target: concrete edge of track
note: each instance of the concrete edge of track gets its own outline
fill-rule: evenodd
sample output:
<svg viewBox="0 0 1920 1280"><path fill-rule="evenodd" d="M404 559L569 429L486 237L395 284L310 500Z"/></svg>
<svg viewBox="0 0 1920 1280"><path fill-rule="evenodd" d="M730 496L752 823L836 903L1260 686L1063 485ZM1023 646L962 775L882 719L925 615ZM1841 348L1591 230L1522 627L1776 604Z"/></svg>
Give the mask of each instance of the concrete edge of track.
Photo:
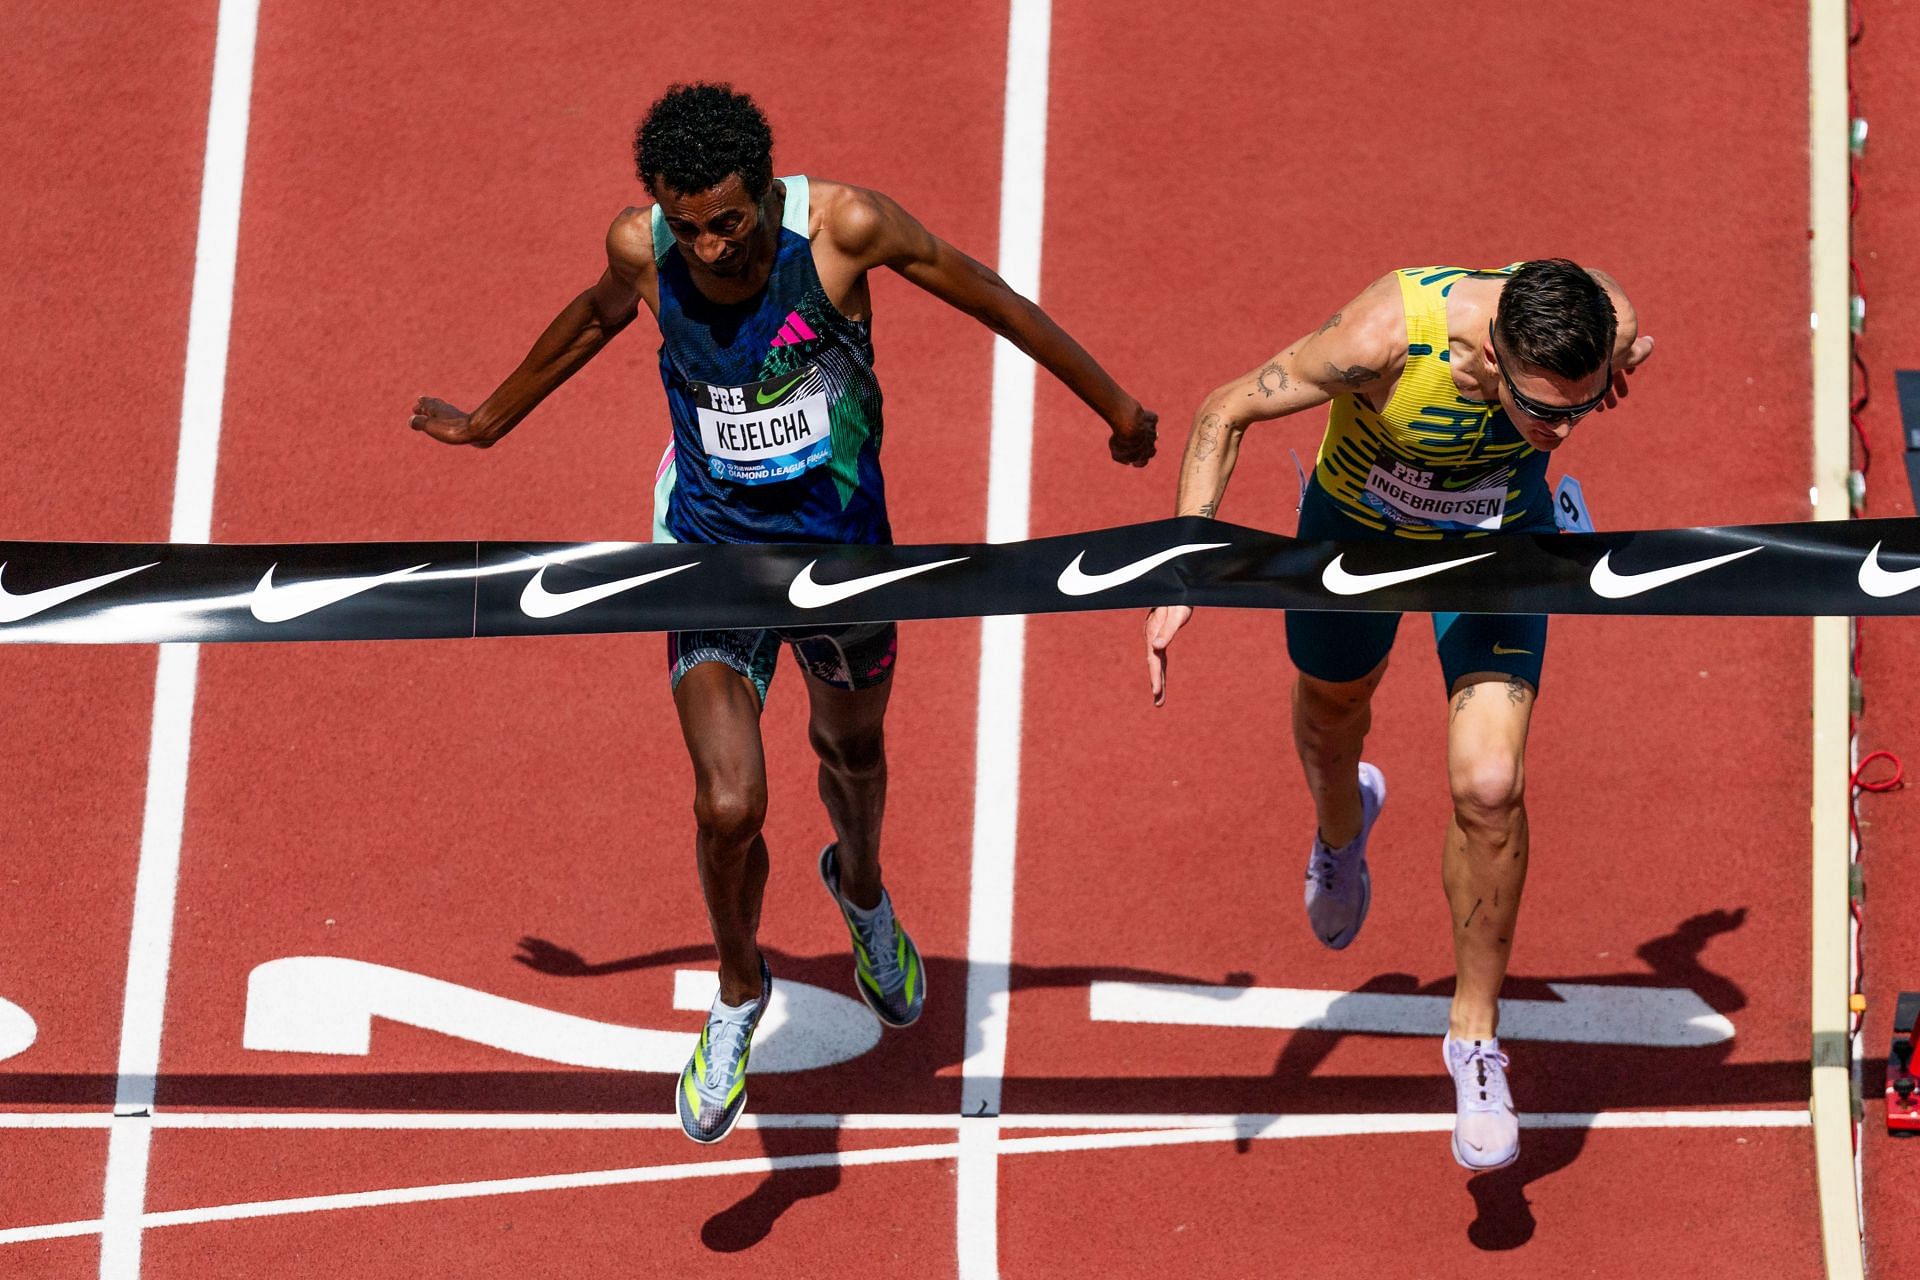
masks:
<svg viewBox="0 0 1920 1280"><path fill-rule="evenodd" d="M1824 615L1813 620L1812 739L1811 1106L1823 1251L1829 1280L1864 1280L1864 1262L1853 1146L1849 1019L1849 846L1847 817L1851 782L1849 730L1849 618ZM1845 0L1809 0L1810 207L1812 296L1813 494L1816 520L1845 520L1850 514L1847 485L1850 457L1848 406L1850 390L1847 7Z"/></svg>

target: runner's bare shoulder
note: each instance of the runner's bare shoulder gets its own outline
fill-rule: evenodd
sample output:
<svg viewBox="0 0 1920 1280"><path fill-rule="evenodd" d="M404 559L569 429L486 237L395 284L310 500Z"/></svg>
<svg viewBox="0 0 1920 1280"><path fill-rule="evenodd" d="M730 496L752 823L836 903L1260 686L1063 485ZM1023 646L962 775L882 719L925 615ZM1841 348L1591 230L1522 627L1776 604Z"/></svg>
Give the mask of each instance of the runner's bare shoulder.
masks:
<svg viewBox="0 0 1920 1280"><path fill-rule="evenodd" d="M872 189L824 180L811 180L810 233L816 240L823 234L836 251L863 266L877 265L876 256L891 256L885 252L908 226L919 229L892 198Z"/></svg>
<svg viewBox="0 0 1920 1280"><path fill-rule="evenodd" d="M1389 272L1371 283L1305 340L1299 353L1301 372L1333 390L1352 390L1397 379L1407 360L1407 335L1404 305L1396 272Z"/></svg>
<svg viewBox="0 0 1920 1280"><path fill-rule="evenodd" d="M652 207L629 207L622 210L613 221L607 233L606 242L609 265L624 274L631 272L635 279L643 273L651 277L655 268L655 248L652 229Z"/></svg>

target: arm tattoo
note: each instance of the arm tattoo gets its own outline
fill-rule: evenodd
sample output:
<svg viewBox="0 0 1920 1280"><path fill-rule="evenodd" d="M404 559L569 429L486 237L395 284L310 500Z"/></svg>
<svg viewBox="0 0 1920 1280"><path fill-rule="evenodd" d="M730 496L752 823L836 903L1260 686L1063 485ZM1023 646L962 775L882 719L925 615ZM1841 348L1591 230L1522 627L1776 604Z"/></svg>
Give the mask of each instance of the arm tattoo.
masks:
<svg viewBox="0 0 1920 1280"><path fill-rule="evenodd" d="M1276 362L1269 362L1257 374L1257 386L1263 397L1269 398L1288 388L1290 380L1286 370Z"/></svg>
<svg viewBox="0 0 1920 1280"><path fill-rule="evenodd" d="M1334 312L1316 332L1316 336L1324 333L1340 324L1343 318L1343 312Z"/></svg>
<svg viewBox="0 0 1920 1280"><path fill-rule="evenodd" d="M1467 685L1456 697L1450 717L1450 721L1454 718L1463 710L1474 695L1477 685Z"/></svg>
<svg viewBox="0 0 1920 1280"><path fill-rule="evenodd" d="M1518 705L1524 702L1527 695L1527 687L1524 681L1517 677L1512 677L1505 686L1510 704Z"/></svg>
<svg viewBox="0 0 1920 1280"><path fill-rule="evenodd" d="M1218 449L1223 422L1217 413L1210 413L1201 419L1199 426L1199 433L1194 453L1196 460L1204 460L1212 456Z"/></svg>
<svg viewBox="0 0 1920 1280"><path fill-rule="evenodd" d="M1218 500L1203 503L1199 510L1198 514L1203 517L1210 518L1214 517L1218 506Z"/></svg>
<svg viewBox="0 0 1920 1280"><path fill-rule="evenodd" d="M1339 382L1351 389L1379 380L1380 375L1378 371L1362 365L1353 365L1343 369L1328 361L1326 366L1330 380Z"/></svg>

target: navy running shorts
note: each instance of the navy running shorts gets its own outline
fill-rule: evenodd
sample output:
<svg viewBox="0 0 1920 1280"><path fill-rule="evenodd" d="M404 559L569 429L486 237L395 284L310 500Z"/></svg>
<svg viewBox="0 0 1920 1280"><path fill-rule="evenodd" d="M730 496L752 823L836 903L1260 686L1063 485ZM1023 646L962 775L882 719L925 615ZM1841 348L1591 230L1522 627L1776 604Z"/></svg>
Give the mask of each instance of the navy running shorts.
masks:
<svg viewBox="0 0 1920 1280"><path fill-rule="evenodd" d="M676 631L667 635L670 679L675 688L689 669L704 662L720 662L752 682L760 703L764 705L782 643L788 644L803 667L821 681L839 689L860 690L877 686L890 678L897 656L897 623L888 622L806 629Z"/></svg>
<svg viewBox="0 0 1920 1280"><path fill-rule="evenodd" d="M1520 679L1539 691L1547 632L1547 615L1435 613L1432 620L1448 697L1460 676L1481 672L1494 672ZM1285 621L1288 655L1300 672L1323 681L1341 683L1362 679L1384 660L1392 647L1401 615L1396 613L1286 610ZM1318 484L1309 482L1303 496L1297 536L1304 541L1376 539L1393 536L1346 516Z"/></svg>

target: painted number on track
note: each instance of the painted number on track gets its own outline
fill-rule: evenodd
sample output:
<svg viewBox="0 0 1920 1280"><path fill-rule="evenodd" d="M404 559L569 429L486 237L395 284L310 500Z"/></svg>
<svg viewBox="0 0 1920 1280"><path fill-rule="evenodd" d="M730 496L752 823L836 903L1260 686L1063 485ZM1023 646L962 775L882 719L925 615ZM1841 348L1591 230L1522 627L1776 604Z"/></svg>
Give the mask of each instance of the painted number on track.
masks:
<svg viewBox="0 0 1920 1280"><path fill-rule="evenodd" d="M691 1052L697 1030L666 1030L604 1022L525 1003L402 969L341 957L294 955L260 964L249 976L243 1043L247 1050L362 1055L371 1053L372 1021L379 1018L555 1063L610 1070L679 1073ZM872 1014L857 1000L807 984L780 978L753 1045L753 1069L757 1072L788 1072L830 1066L857 1058L877 1044L881 1032ZM705 1011L718 985L713 972L676 970L674 1008Z"/></svg>
<svg viewBox="0 0 1920 1280"><path fill-rule="evenodd" d="M1097 982L1090 989L1090 1017L1096 1021L1420 1035L1441 1035L1447 1027L1449 997L1306 989ZM1555 1001L1502 999L1500 1036L1510 1040L1684 1048L1717 1044L1734 1038L1734 1025L1691 990L1549 982Z"/></svg>
<svg viewBox="0 0 1920 1280"><path fill-rule="evenodd" d="M0 997L0 1061L19 1055L34 1044L37 1038L37 1026L32 1016L19 1006Z"/></svg>

